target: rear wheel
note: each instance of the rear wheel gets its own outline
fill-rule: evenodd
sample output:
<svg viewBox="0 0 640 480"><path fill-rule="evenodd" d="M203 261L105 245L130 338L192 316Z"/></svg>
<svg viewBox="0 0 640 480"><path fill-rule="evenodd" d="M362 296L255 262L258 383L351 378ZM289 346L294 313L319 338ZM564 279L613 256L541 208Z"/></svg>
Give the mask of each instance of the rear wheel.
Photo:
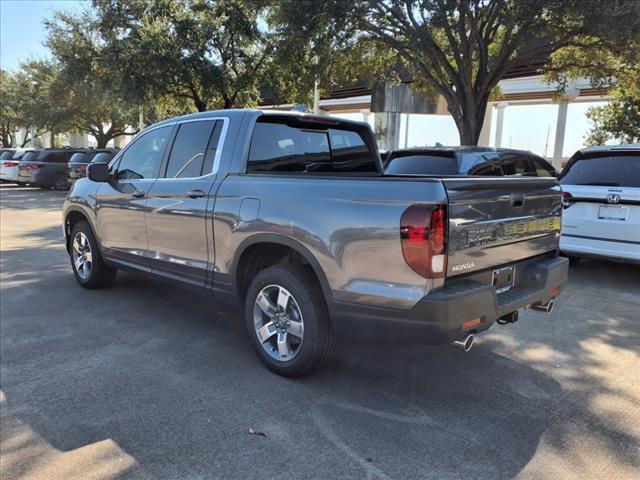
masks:
<svg viewBox="0 0 640 480"><path fill-rule="evenodd" d="M53 177L52 182L52 187L56 190L60 191L61 190L67 190L68 188L68 184L67 180L66 175L62 174L58 174Z"/></svg>
<svg viewBox="0 0 640 480"><path fill-rule="evenodd" d="M74 275L78 283L85 288L92 289L104 287L110 285L115 279L117 270L104 262L100 252L95 238L89 224L85 221L80 221L73 227L71 235L70 257Z"/></svg>
<svg viewBox="0 0 640 480"><path fill-rule="evenodd" d="M296 264L287 264L268 268L257 275L252 282L248 290L245 303L245 321L252 345L261 361L271 370L280 375L293 377L308 374L317 368L332 355L334 347L334 335L323 295L316 279L308 267Z"/></svg>
<svg viewBox="0 0 640 480"><path fill-rule="evenodd" d="M577 266L580 263L581 259L580 257L572 256L568 256L569 261L569 265L573 267Z"/></svg>

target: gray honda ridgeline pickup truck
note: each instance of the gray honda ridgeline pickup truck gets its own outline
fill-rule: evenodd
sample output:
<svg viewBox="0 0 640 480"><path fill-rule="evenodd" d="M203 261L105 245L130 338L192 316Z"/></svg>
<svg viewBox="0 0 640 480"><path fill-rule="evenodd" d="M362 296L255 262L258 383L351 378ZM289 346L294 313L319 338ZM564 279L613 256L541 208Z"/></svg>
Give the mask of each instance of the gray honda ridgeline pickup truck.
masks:
<svg viewBox="0 0 640 480"><path fill-rule="evenodd" d="M199 113L168 120L145 129L108 163L93 163L88 168L88 177L75 182L63 207L64 234L75 277L81 286L95 289L112 283L119 268L196 286L222 301L232 300L242 305L250 340L264 365L281 375L294 376L310 372L331 354L336 335L438 344L453 342L468 350L476 334L497 323L512 323L523 306L549 312L567 279L567 259L558 257L562 204L560 187L554 178L522 178L404 175L384 175L373 132L367 124L327 117L245 110L228 110Z"/></svg>

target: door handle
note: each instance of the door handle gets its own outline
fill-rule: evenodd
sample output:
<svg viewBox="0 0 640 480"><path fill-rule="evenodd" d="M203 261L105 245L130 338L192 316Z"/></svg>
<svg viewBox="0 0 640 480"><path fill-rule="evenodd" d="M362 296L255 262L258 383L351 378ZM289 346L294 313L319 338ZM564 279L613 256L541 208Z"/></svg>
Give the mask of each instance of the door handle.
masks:
<svg viewBox="0 0 640 480"><path fill-rule="evenodd" d="M187 194L188 197L193 198L201 198L205 196L206 196L206 192L200 189L196 189L189 191Z"/></svg>
<svg viewBox="0 0 640 480"><path fill-rule="evenodd" d="M142 190L136 190L132 192L132 197L137 198L141 198L145 196L146 194L146 192Z"/></svg>

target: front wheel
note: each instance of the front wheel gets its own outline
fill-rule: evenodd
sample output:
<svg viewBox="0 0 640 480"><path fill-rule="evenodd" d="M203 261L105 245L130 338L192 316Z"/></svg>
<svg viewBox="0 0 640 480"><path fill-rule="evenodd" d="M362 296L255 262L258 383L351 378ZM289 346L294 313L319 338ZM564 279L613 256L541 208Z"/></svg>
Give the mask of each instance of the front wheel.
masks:
<svg viewBox="0 0 640 480"><path fill-rule="evenodd" d="M110 285L115 279L117 270L104 262L98 247L97 242L89 225L86 221L80 221L73 227L71 235L70 257L74 275L78 283L85 288L92 289L100 288Z"/></svg>
<svg viewBox="0 0 640 480"><path fill-rule="evenodd" d="M309 268L299 264L287 264L268 268L259 273L252 282L248 290L245 303L245 322L252 345L261 361L271 370L280 375L292 377L305 375L316 369L331 356L334 348L334 334L322 292L315 277Z"/></svg>

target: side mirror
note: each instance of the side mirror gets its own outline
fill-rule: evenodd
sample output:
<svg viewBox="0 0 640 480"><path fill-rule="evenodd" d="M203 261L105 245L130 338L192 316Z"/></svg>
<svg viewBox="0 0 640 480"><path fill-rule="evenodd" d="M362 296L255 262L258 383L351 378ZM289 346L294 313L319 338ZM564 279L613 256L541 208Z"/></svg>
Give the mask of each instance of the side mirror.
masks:
<svg viewBox="0 0 640 480"><path fill-rule="evenodd" d="M97 163L90 163L87 167L87 176L91 181L98 182L108 182L110 177L109 172L109 167L108 163L99 162Z"/></svg>

